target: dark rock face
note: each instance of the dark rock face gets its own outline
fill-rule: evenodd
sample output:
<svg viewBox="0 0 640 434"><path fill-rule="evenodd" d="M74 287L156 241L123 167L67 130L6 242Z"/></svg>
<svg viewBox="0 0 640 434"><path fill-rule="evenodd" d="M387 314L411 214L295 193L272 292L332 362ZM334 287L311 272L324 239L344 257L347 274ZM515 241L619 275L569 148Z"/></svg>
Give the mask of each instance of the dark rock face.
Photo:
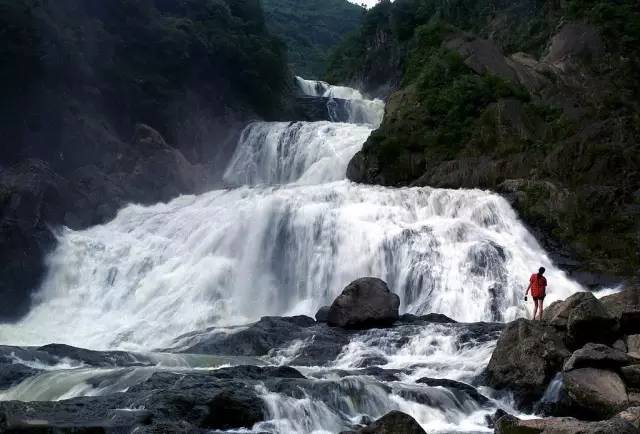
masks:
<svg viewBox="0 0 640 434"><path fill-rule="evenodd" d="M586 418L602 419L610 417L629 406L627 391L624 383L618 374L612 371L589 368L582 368L563 373L563 383L571 403L576 407L575 412Z"/></svg>
<svg viewBox="0 0 640 434"><path fill-rule="evenodd" d="M325 323L328 321L328 317L330 308L330 306L322 306L318 311L315 316L316 321L320 323Z"/></svg>
<svg viewBox="0 0 640 434"><path fill-rule="evenodd" d="M379 326L389 326L399 319L398 311L400 300L398 296L390 291L385 282L379 279L367 277L359 279L349 284L334 301L330 308L327 323L331 326L346 328L363 328Z"/></svg>
<svg viewBox="0 0 640 434"><path fill-rule="evenodd" d="M448 379L438 379L425 377L417 380L417 383L425 384L432 387L443 387L471 398L481 405L489 404L489 399L477 391L476 388L468 384Z"/></svg>
<svg viewBox="0 0 640 434"><path fill-rule="evenodd" d="M232 334L222 333L216 333L209 335L207 331L203 332L201 336L197 333L185 338L198 342L189 346L184 352L196 353L247 356L266 356L274 349L283 347L297 340L310 342L290 363L300 365L323 365L335 359L349 341L350 334L338 328L330 328L323 324L317 324L312 318L301 316L299 317L265 317L247 328Z"/></svg>
<svg viewBox="0 0 640 434"><path fill-rule="evenodd" d="M522 420L509 415L501 417L496 423L495 434L554 434L558 433L567 434L636 434L640 428L640 407L632 407L620 413L608 420L596 422L588 422L579 420L569 417Z"/></svg>
<svg viewBox="0 0 640 434"><path fill-rule="evenodd" d="M640 389L640 364L635 364L637 365L625 366L620 369L621 376L627 386L632 387L630 388Z"/></svg>
<svg viewBox="0 0 640 434"><path fill-rule="evenodd" d="M399 320L406 323L417 322L442 323L448 323L450 324L458 322L443 314L435 313L429 313L429 314L418 316L411 314L404 314L400 316Z"/></svg>
<svg viewBox="0 0 640 434"><path fill-rule="evenodd" d="M519 319L507 325L501 335L486 370L486 380L489 385L498 389L508 388L515 391L521 403L526 403L539 398L545 390L546 386L556 372L560 370L564 361L570 354L564 343L562 333L555 328L541 323L523 319Z"/></svg>
<svg viewBox="0 0 640 434"><path fill-rule="evenodd" d="M35 432L28 429L37 429L43 432L131 432L140 428L145 432L209 432L213 430L249 428L267 417L264 401L259 397L255 386L259 383L271 385L305 378L299 372L291 368L239 366L230 368L225 368L209 373L190 372L184 373L158 372L145 381L132 387L125 393L119 393L98 397L85 397L62 401L28 403L16 401L0 403L0 432ZM123 411L129 408L144 408L145 410Z"/></svg>
<svg viewBox="0 0 640 434"><path fill-rule="evenodd" d="M294 105L294 112L296 116L296 120L315 122L316 121L328 121L345 122L349 120L348 106L349 102L343 99L335 98L308 96L296 97Z"/></svg>
<svg viewBox="0 0 640 434"><path fill-rule="evenodd" d="M351 433L364 434L397 434L401 433L406 434L426 434L426 433L417 422L414 418L404 413L397 411L392 411L369 425Z"/></svg>
<svg viewBox="0 0 640 434"><path fill-rule="evenodd" d="M589 343L580 349L574 352L568 360L564 363L563 370L568 371L579 368L588 367L607 369L616 369L633 363L634 359L626 353L607 346L606 345Z"/></svg>
<svg viewBox="0 0 640 434"><path fill-rule="evenodd" d="M558 328L567 331L567 344L572 348L579 348L589 342L610 344L615 341L618 330L617 320L611 316L601 301L595 298L594 294L587 292L580 292L573 295L564 301L555 302L544 312L544 320Z"/></svg>
<svg viewBox="0 0 640 434"><path fill-rule="evenodd" d="M613 316L619 320L621 329L624 334L635 334L640 333L640 287L630 287L616 294L609 295L604 297L600 300L608 312Z"/></svg>

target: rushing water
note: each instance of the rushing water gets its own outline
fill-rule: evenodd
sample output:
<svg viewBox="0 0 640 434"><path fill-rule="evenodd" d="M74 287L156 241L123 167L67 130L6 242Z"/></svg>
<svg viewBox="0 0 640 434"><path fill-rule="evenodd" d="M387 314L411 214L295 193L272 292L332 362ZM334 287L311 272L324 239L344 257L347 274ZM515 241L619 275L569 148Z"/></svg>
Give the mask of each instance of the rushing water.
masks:
<svg viewBox="0 0 640 434"><path fill-rule="evenodd" d="M319 307L327 304L353 279L368 275L383 278L401 298L401 311L415 313L441 312L460 321L504 321L528 314L522 298L528 275L540 265L547 267L551 301L567 296L580 288L555 267L503 198L487 191L420 188L390 188L360 185L343 180L347 164L382 118L383 102L367 100L356 90L298 79L301 90L309 95L350 100L350 123L322 122L267 123L259 121L246 126L224 178L230 187L196 196L182 196L170 202L147 207L130 204L111 222L82 231L62 230L57 248L48 259L48 273L30 313L18 324L0 326L0 342L13 345L38 345L56 341L86 348L143 350L171 346L176 336L209 327L246 324L266 315L314 314ZM438 431L484 431L484 417L496 407L482 408L469 399L461 401L448 390L414 383L423 376L471 381L488 362L496 338L461 343L458 329L445 325L370 331L357 335L328 368L303 368L305 374L318 379L297 398L264 389L260 391L272 417L254 429L278 432L337 432L364 416L375 418L395 408L413 415L426 429ZM56 399L120 391L147 378L160 367L116 368L107 371L83 368L48 371L0 394L0 399ZM354 369L373 356L384 369L401 369L404 381L388 383L365 376L335 377L335 369ZM293 342L288 348L275 348L265 362L286 365L307 342ZM430 399L416 400L415 395L426 393Z"/></svg>

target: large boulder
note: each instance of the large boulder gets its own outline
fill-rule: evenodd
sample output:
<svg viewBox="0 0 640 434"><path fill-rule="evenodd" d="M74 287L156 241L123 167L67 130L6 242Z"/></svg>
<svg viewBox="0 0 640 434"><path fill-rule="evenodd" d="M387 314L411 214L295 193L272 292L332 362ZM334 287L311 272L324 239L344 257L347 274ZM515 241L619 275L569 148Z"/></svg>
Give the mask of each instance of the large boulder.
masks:
<svg viewBox="0 0 640 434"><path fill-rule="evenodd" d="M634 358L619 350L600 344L589 343L580 349L574 352L564 365L563 370L568 371L579 368L588 367L606 369L616 369L630 364L634 362Z"/></svg>
<svg viewBox="0 0 640 434"><path fill-rule="evenodd" d="M630 335L626 337L626 341L625 344L628 352L632 357L640 358L640 334L633 334L635 335Z"/></svg>
<svg viewBox="0 0 640 434"><path fill-rule="evenodd" d="M315 315L316 322L321 323L325 323L327 322L330 308L330 306L324 306L319 309Z"/></svg>
<svg viewBox="0 0 640 434"><path fill-rule="evenodd" d="M417 380L416 383L424 384L431 387L442 387L448 389L462 401L466 399L471 398L479 404L482 405L488 404L490 401L487 397L478 392L476 388L468 384L448 379L423 377Z"/></svg>
<svg viewBox="0 0 640 434"><path fill-rule="evenodd" d="M399 296L391 292L385 282L377 278L367 277L352 281L334 301L330 308L327 323L331 326L347 328L365 328L379 326L389 326L399 319L398 309L400 302Z"/></svg>
<svg viewBox="0 0 640 434"><path fill-rule="evenodd" d="M522 420L510 415L503 416L496 423L495 434L637 434L640 429L640 407L632 407L620 413L608 420L596 422L591 422L579 420L571 417L535 419Z"/></svg>
<svg viewBox="0 0 640 434"><path fill-rule="evenodd" d="M640 333L640 287L628 288L618 293L603 297L601 301L604 306L609 313L618 320L620 324L621 332L625 334L636 334Z"/></svg>
<svg viewBox="0 0 640 434"><path fill-rule="evenodd" d="M503 389L507 388L515 392L520 404L529 404L541 396L550 380L562 367L563 362L570 354L564 343L562 333L554 327L539 322L520 319L508 324L501 335L486 370L486 378L488 385L497 389Z"/></svg>
<svg viewBox="0 0 640 434"><path fill-rule="evenodd" d="M582 296L580 301L569 311L566 325L567 333L567 344L572 348L580 348L585 344L591 342L609 344L615 341L618 330L617 320L609 314L602 303L590 293L585 293L589 295ZM572 296L567 301L572 305Z"/></svg>
<svg viewBox="0 0 640 434"><path fill-rule="evenodd" d="M365 434L427 434L425 432L414 418L406 414L399 411L391 411L371 424L356 431L350 433Z"/></svg>
<svg viewBox="0 0 640 434"><path fill-rule="evenodd" d="M631 388L640 389L640 364L636 364L638 365L633 365L622 367L620 371L621 372L621 376L625 382L626 385Z"/></svg>
<svg viewBox="0 0 640 434"><path fill-rule="evenodd" d="M612 371L592 368L580 368L563 373L563 382L566 393L575 412L585 418L592 419L602 419L610 417L627 407L629 403L627 391L624 383L618 374Z"/></svg>

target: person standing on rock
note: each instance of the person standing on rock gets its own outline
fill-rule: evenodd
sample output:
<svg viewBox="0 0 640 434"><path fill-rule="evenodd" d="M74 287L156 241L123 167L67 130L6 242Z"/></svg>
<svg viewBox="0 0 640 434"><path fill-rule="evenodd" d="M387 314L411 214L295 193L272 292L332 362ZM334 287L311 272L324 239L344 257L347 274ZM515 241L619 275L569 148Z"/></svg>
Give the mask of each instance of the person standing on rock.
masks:
<svg viewBox="0 0 640 434"><path fill-rule="evenodd" d="M537 273L532 274L530 278L530 282L525 293L525 301L530 290L535 305L534 309L533 320L535 320L539 310L539 315L538 319L542 321L543 309L543 304L546 293L547 281L544 275L545 271L546 271L544 267L540 267Z"/></svg>

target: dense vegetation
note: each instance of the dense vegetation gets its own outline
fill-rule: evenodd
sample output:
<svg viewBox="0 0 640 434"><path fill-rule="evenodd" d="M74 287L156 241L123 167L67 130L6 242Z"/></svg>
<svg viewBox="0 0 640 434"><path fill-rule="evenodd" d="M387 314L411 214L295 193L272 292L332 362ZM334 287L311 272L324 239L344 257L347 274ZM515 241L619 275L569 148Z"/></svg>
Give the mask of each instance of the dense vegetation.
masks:
<svg viewBox="0 0 640 434"><path fill-rule="evenodd" d="M48 134L46 146L49 151L56 151L56 140L45 131L64 129L59 115L67 110L92 111L129 135L134 122L147 122L172 137L172 126L180 121L182 106L193 91L212 111L223 112L229 106L242 106L266 116L278 108L289 79L283 43L266 33L263 14L258 0L119 0L106 2L101 0L0 0L0 27L3 42L0 54L0 74L4 99L0 128L17 142L36 133ZM8 151L21 151L27 147L14 142ZM10 156L4 153L3 160Z"/></svg>
<svg viewBox="0 0 640 434"><path fill-rule="evenodd" d="M640 148L640 83L640 4L634 0L582 0L560 1L516 0L401 0L382 2L367 13L360 31L349 38L334 52L326 79L333 82L363 83L368 92L388 97L386 120L351 163L349 176L358 181L397 185L412 184L454 187L480 187L504 192L552 250L581 260L578 269L629 276L635 274L640 264ZM514 68L530 72L527 80L516 74ZM562 29L561 42L554 46L554 38Z"/></svg>
<svg viewBox="0 0 640 434"><path fill-rule="evenodd" d="M355 31L359 26L364 14L363 8L344 0L262 0L267 24L272 34L277 35L285 41L288 49L288 56L291 67L296 74L308 78L319 78L325 72L330 51L338 43L349 33Z"/></svg>

